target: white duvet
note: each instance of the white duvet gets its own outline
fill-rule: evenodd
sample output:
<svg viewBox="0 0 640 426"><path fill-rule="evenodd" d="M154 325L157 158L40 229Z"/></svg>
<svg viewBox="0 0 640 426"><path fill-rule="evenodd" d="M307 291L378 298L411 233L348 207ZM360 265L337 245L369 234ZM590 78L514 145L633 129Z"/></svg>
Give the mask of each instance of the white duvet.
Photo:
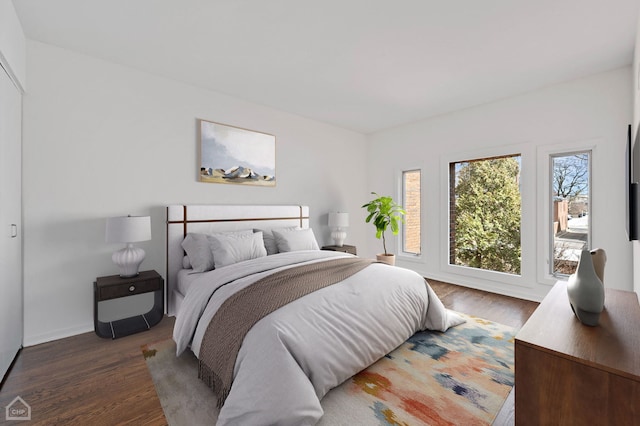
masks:
<svg viewBox="0 0 640 426"><path fill-rule="evenodd" d="M283 307L263 318L247 333L236 360L232 388L219 414L218 425L314 425L324 414L319 400L331 389L396 348L417 331L425 329L444 331L464 321L453 312L447 310L421 276L413 271L383 264L374 264L341 282L309 294ZM305 263L350 256L344 253L325 251L300 251L279 254L239 263L202 274L191 286L176 319L174 334L178 356L190 345L194 354L198 357L203 336L211 318L225 299L238 290L275 271Z"/></svg>

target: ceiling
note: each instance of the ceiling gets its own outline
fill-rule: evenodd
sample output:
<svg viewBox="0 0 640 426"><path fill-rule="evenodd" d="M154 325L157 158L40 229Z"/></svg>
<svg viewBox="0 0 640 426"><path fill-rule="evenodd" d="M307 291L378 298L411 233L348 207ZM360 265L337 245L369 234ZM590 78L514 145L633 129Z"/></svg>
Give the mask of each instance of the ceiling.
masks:
<svg viewBox="0 0 640 426"><path fill-rule="evenodd" d="M59 0L13 0L26 37L127 66L366 134L631 64L640 7L639 0L394 0Z"/></svg>

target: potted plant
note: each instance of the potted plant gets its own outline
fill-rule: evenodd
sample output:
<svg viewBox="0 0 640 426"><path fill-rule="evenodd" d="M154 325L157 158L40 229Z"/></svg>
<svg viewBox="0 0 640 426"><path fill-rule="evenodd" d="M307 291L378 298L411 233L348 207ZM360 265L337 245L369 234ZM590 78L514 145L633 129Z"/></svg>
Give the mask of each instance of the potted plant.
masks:
<svg viewBox="0 0 640 426"><path fill-rule="evenodd" d="M368 212L366 223L372 222L376 228L376 238L382 238L384 253L376 255L377 260L391 265L395 265L395 255L387 252L385 236L385 232L390 226L393 235L399 234L399 222L404 223L403 215L407 214L404 209L393 201L392 197L386 196L379 196L376 192L371 193L378 197L361 207L366 208Z"/></svg>

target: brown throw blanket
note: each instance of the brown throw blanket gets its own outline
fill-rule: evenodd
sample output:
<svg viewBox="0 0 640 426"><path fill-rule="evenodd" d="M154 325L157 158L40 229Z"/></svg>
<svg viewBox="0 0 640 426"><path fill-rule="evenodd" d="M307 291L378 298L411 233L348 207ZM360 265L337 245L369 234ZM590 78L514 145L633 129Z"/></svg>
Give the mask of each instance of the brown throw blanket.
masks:
<svg viewBox="0 0 640 426"><path fill-rule="evenodd" d="M229 393L233 379L233 372L237 355L245 336L254 324L267 315L281 307L305 295L343 280L363 269L375 261L361 258L342 258L338 259L294 267L275 273L263 278L235 293L225 301L214 315L204 334L199 357L199 377L217 393L218 407L222 407Z"/></svg>

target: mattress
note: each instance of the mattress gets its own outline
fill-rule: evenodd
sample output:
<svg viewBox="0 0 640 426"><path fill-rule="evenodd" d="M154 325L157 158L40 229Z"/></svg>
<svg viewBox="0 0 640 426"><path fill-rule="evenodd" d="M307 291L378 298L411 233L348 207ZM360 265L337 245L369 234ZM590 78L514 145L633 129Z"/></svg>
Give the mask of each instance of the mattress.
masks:
<svg viewBox="0 0 640 426"><path fill-rule="evenodd" d="M195 272L191 269L181 269L177 275L177 288L180 294L186 295L190 287L194 280L195 280L203 274Z"/></svg>

